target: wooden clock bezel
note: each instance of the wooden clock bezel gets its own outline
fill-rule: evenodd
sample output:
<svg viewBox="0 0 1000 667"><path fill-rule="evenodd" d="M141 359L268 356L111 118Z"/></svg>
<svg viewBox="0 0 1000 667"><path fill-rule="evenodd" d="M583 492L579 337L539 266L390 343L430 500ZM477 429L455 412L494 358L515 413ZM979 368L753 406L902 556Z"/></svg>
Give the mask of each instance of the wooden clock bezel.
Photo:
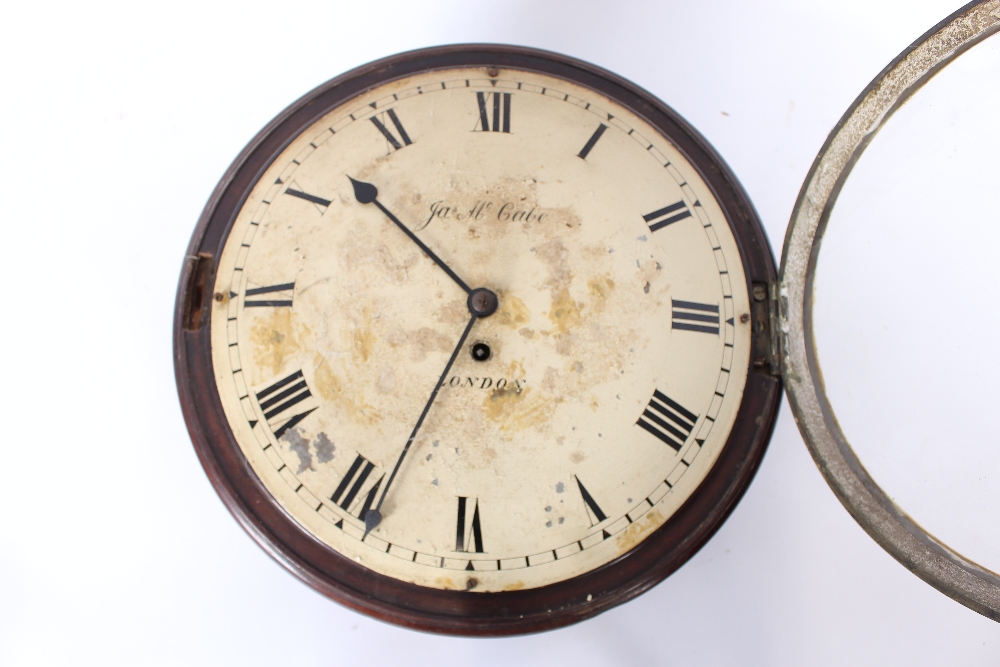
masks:
<svg viewBox="0 0 1000 667"><path fill-rule="evenodd" d="M331 80L302 97L266 126L239 155L213 192L194 231L180 279L174 318L174 359L179 398L192 441L208 477L229 511L265 551L311 587L342 604L373 617L415 629L461 635L499 636L549 630L586 619L637 596L663 580L696 553L724 522L750 484L766 449L781 404L782 382L771 370L768 306L760 291L776 279L775 263L764 231L749 200L733 174L707 141L674 111L638 86L600 68L562 55L528 48L499 45L451 45L403 53L368 64ZM733 430L714 467L693 494L665 524L623 556L578 577L539 588L495 593L439 590L403 582L365 568L320 542L293 520L263 486L244 457L230 429L217 391L212 360L209 311L214 289L214 266L243 202L268 166L299 133L332 109L377 85L416 73L456 67L524 70L564 78L608 96L659 129L688 160L712 190L736 238L751 294L753 339L748 379Z"/></svg>

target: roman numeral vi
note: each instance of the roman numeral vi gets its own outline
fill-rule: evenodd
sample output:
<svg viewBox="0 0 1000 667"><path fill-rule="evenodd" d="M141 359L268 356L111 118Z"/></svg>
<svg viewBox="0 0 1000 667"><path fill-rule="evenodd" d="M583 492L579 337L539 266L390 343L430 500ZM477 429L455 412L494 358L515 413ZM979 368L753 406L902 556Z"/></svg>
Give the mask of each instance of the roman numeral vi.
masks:
<svg viewBox="0 0 1000 667"><path fill-rule="evenodd" d="M456 534L456 552L469 552L484 553L479 510L477 498L472 498L472 503L467 503L470 499L466 497L458 497L457 529ZM467 516L471 512L472 517L471 523L467 521Z"/></svg>

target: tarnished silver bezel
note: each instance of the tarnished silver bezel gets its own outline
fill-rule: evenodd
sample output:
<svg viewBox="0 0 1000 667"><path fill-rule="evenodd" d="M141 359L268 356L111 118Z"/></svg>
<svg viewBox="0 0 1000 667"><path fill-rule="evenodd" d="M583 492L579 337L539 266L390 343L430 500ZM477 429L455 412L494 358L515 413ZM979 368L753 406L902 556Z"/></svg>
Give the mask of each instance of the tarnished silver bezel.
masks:
<svg viewBox="0 0 1000 667"><path fill-rule="evenodd" d="M870 141L895 111L941 69L971 47L1000 30L1000 0L989 0L967 4L914 42L875 78L834 128L812 166L796 202L785 239L778 285L782 375L794 416L810 452L834 493L868 534L905 567L949 597L994 620L1000 620L1000 576L968 560L924 530L886 495L865 469L840 428L824 388L813 331L813 282L820 246L832 210L845 181Z"/></svg>

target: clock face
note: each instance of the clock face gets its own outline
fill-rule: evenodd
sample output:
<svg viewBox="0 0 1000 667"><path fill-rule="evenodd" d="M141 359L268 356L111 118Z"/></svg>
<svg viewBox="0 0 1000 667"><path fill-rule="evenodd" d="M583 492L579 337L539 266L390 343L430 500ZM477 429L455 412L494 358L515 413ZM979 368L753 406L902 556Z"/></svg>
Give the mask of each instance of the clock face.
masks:
<svg viewBox="0 0 1000 667"><path fill-rule="evenodd" d="M298 576L333 598L384 619L423 629L488 634L535 631L580 620L639 594L687 561L724 521L751 479L771 435L781 384L769 371L767 282L774 279L773 260L752 208L726 167L696 133L661 103L614 75L555 54L503 46L455 46L395 56L335 79L299 101L262 132L224 178L196 230L179 294L175 344L181 401L198 454L221 497L249 532Z"/></svg>
<svg viewBox="0 0 1000 667"><path fill-rule="evenodd" d="M239 211L219 263L211 325L217 388L231 428L255 474L295 521L327 546L379 573L421 586L489 592L544 586L594 569L625 554L663 524L701 483L730 434L746 380L750 347L749 296L735 240L708 187L677 149L646 122L606 97L564 80L523 71L502 71L492 78L480 68L437 70L384 84L325 114L295 138L265 171ZM466 288L486 288L497 296L496 312L472 320ZM382 520L366 534L366 515L378 505ZM422 414L420 425L390 485L388 481ZM402 227L407 229L441 261L436 263Z"/></svg>

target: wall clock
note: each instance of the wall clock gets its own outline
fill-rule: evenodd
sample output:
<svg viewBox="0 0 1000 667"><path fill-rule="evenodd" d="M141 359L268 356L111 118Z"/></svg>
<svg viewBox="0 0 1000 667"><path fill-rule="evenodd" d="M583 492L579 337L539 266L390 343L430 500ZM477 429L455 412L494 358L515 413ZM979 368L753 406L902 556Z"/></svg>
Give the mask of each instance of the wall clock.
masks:
<svg viewBox="0 0 1000 667"><path fill-rule="evenodd" d="M195 231L181 278L175 321L175 359L182 406L200 460L227 507L264 549L315 589L352 608L411 628L460 634L511 634L549 629L582 620L642 593L682 565L722 524L753 478L776 420L784 373L799 369L803 326L795 319L797 270L810 239L790 234L782 281L754 209L726 164L691 126L650 94L605 70L560 55L519 47L461 44L406 53L363 66L323 85L289 107L252 141L220 182ZM810 377L793 373L790 396L800 419ZM821 230L822 207L806 196L811 221L792 228Z"/></svg>

